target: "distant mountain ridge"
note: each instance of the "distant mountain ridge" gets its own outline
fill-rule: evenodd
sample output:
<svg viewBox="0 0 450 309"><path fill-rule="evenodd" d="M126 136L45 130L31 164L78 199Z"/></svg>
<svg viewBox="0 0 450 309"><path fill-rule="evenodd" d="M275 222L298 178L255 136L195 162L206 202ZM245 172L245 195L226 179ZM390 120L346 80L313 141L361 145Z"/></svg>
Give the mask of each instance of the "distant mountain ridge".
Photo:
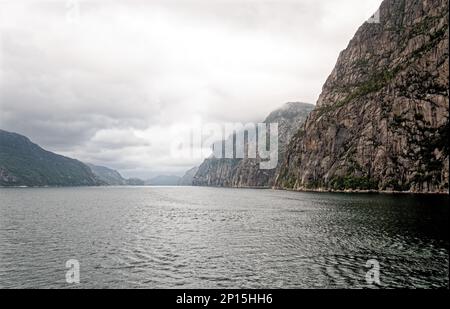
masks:
<svg viewBox="0 0 450 309"><path fill-rule="evenodd" d="M160 175L145 181L146 186L147 185L154 186L178 186L180 181L181 177L172 175Z"/></svg>
<svg viewBox="0 0 450 309"><path fill-rule="evenodd" d="M107 185L118 186L127 184L127 180L123 178L121 174L117 171L103 166L98 166L93 164L87 163L86 164L96 176L100 181Z"/></svg>
<svg viewBox="0 0 450 309"><path fill-rule="evenodd" d="M102 166L86 163L50 152L33 143L25 136L15 133L0 130L0 186L5 187L12 187L27 186L32 187L55 186L121 186L125 185L136 186L141 186L145 185L143 180L136 178L125 179L118 171Z"/></svg>
<svg viewBox="0 0 450 309"><path fill-rule="evenodd" d="M94 174L89 167L80 161L56 154L45 150L36 144L32 143L27 137L18 134L0 130L0 186L92 186L101 185L102 183Z"/></svg>
<svg viewBox="0 0 450 309"><path fill-rule="evenodd" d="M137 178L131 178L127 179L122 176L118 171L104 166L100 166L88 163L86 163L95 175L102 183L102 185L107 186L144 186L145 182L141 179Z"/></svg>

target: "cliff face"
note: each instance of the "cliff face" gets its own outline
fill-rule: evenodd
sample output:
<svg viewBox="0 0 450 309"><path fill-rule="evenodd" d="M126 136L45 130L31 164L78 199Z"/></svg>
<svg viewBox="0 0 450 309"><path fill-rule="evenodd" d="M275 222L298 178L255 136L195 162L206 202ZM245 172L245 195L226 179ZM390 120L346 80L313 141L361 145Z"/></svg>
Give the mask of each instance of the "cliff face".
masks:
<svg viewBox="0 0 450 309"><path fill-rule="evenodd" d="M292 189L323 189L328 190L364 189L424 192L448 192L449 163L448 150L449 85L448 32L448 0L385 0L380 7L380 23L366 23L358 31L347 48L341 53L334 69L324 86L315 110L311 113L304 126L290 142L274 187Z"/></svg>
<svg viewBox="0 0 450 309"><path fill-rule="evenodd" d="M258 159L227 159L207 158L199 168L193 180L193 185L198 186L240 187L270 187L274 184L274 180L277 173L278 169L266 170L260 169ZM287 103L281 108L273 112L265 119L264 123L278 123L279 149L279 158L283 157L289 140L305 121L308 115L313 109L315 105L304 103Z"/></svg>

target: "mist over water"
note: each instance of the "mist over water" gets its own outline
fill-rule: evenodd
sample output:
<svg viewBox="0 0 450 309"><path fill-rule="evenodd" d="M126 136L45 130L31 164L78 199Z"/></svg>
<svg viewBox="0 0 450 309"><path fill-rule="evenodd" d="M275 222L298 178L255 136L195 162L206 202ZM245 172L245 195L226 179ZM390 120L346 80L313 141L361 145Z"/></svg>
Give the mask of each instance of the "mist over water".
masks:
<svg viewBox="0 0 450 309"><path fill-rule="evenodd" d="M181 187L95 187L88 188L0 189L0 288L315 288L359 288L374 287L366 283L367 261L371 259L379 260L381 287L406 287L433 288L448 287L449 240L448 235L448 196L357 194L324 194L258 190ZM79 260L81 284L67 285L65 262L71 259Z"/></svg>

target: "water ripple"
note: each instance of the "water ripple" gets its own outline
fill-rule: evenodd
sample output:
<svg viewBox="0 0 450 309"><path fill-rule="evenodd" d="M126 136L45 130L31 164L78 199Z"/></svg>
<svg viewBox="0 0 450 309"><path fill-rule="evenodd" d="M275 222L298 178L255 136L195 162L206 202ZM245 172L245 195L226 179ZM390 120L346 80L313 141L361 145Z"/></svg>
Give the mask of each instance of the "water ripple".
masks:
<svg viewBox="0 0 450 309"><path fill-rule="evenodd" d="M58 189L0 190L0 288L73 288L65 282L65 262L70 259L79 259L81 267L81 284L74 288L313 288L437 288L448 287L449 240L447 235L448 217L448 196L443 197L323 194L203 188L64 188ZM381 285L369 286L365 279L367 269L366 262L375 258L381 266Z"/></svg>

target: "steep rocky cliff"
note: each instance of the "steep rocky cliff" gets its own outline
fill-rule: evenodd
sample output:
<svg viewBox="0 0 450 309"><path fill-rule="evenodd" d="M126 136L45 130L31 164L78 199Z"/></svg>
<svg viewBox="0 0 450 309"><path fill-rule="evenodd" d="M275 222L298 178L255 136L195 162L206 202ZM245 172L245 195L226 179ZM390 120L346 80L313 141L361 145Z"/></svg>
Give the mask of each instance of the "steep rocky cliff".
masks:
<svg viewBox="0 0 450 309"><path fill-rule="evenodd" d="M252 159L248 158L242 159L227 159L207 158L199 168L193 180L193 185L200 186L240 187L272 187L278 169L266 170L260 168L258 159ZM305 121L308 115L313 109L315 105L304 103L295 103L286 103L282 108L273 111L265 120L264 123L278 123L279 139L279 158L283 157L289 140Z"/></svg>
<svg viewBox="0 0 450 309"><path fill-rule="evenodd" d="M448 0L385 0L380 7L380 23L366 23L359 29L347 48L340 55L336 65L324 86L315 110L311 113L304 126L291 141L274 187L300 190L307 189L344 190L350 189L425 192L448 192L449 165L448 148L449 87L448 28Z"/></svg>

